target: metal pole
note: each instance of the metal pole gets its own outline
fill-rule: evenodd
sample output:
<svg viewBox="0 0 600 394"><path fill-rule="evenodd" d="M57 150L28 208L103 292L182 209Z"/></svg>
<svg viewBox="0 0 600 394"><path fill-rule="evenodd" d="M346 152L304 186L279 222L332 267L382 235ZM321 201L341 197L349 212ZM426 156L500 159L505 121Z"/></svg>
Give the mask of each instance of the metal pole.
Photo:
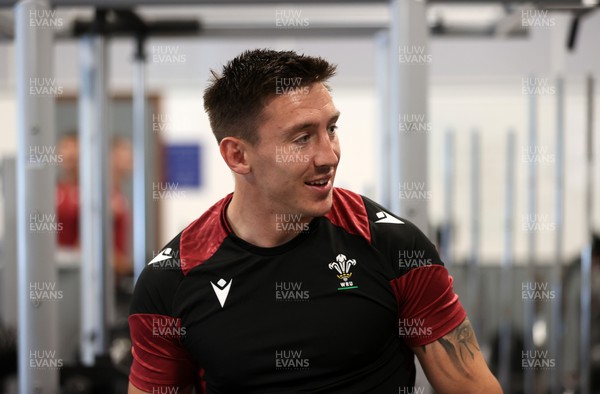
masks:
<svg viewBox="0 0 600 394"><path fill-rule="evenodd" d="M427 181L428 163L427 146L428 130L423 131L401 130L400 122L405 126L411 126L416 121L427 126L427 78L428 64L420 62L415 63L402 61L414 54L414 58L430 60L427 51L428 30L426 20L426 2L399 0L390 0L389 53L389 125L390 207L391 211L404 217L412 222L427 235L429 231L428 214L428 198L409 199L399 194L405 187L400 186L402 182L413 190L424 191L426 195L430 194ZM416 377L416 385L425 385L424 374L418 366Z"/></svg>
<svg viewBox="0 0 600 394"><path fill-rule="evenodd" d="M37 393L57 394L58 390L58 369L62 363L57 347L57 309L58 293L49 293L50 289L56 292L55 241L57 227L55 211L55 165L50 163L55 156L55 147L54 91L53 66L53 31L39 26L40 20L53 18L47 1L23 0L15 6L17 106L18 151L17 156L17 200L18 284L18 347L19 392L24 394Z"/></svg>
<svg viewBox="0 0 600 394"><path fill-rule="evenodd" d="M378 165L379 183L378 201L385 207L391 207L390 169L391 165L390 158L390 137L391 131L389 122L390 116L390 106L389 99L390 95L389 82L389 78L390 74L389 69L389 35L387 31L383 30L375 34L375 42L377 54L375 60L376 62L375 66L377 71L375 75L377 90L379 98L378 106L380 123L378 129L379 144L378 147Z"/></svg>
<svg viewBox="0 0 600 394"><path fill-rule="evenodd" d="M587 244L581 251L581 320L580 345L580 373L579 377L581 394L590 394L590 350L591 328L591 275L592 253L591 245Z"/></svg>
<svg viewBox="0 0 600 394"><path fill-rule="evenodd" d="M400 176L400 139L398 127L399 119L398 111L400 104L400 92L401 88L400 67L398 60L399 50L398 50L403 32L401 28L403 21L403 12L400 1L390 1L390 16L391 18L389 32L389 60L390 64L389 71L389 81L390 87L388 91L389 95L389 167L389 209L396 214L400 214L399 187L401 179Z"/></svg>
<svg viewBox="0 0 600 394"><path fill-rule="evenodd" d="M453 237L453 224L454 218L453 214L454 200L454 185L455 179L454 156L454 133L449 130L445 133L444 140L444 165L443 169L444 183L444 213L445 217L440 240L440 246L442 258L446 266L450 267L453 262L453 251L452 247Z"/></svg>
<svg viewBox="0 0 600 394"><path fill-rule="evenodd" d="M84 364L93 366L96 356L106 353L108 346L107 329L111 304L107 300L107 288L112 290L112 225L110 206L110 183L107 169L109 154L108 144L109 134L106 119L106 47L104 37L97 35L85 35L81 41L81 50L82 82L80 96L79 118L80 126L80 169L81 232L82 246L81 289L82 302L81 317L82 315L81 357Z"/></svg>
<svg viewBox="0 0 600 394"><path fill-rule="evenodd" d="M426 20L425 2L398 0L392 0L390 4L390 94L391 135L390 142L390 172L392 197L390 209L411 221L427 235L429 231L428 214L428 198L400 198L400 192L408 187L412 192L417 188L421 191L429 192L428 180L427 142L428 138L427 107L427 71L431 60L427 46L428 32ZM408 126L409 130L401 130L400 125L401 121L404 126Z"/></svg>
<svg viewBox="0 0 600 394"><path fill-rule="evenodd" d="M3 263L1 266L2 282L0 286L1 291L0 298L2 305L0 312L3 322L7 327L16 328L18 325L18 300L17 277L17 234L13 231L5 231L2 248ZM4 229L13 229L17 227L17 202L16 187L17 183L16 176L16 162L14 158L4 158L2 161L1 170L2 186L4 205Z"/></svg>
<svg viewBox="0 0 600 394"><path fill-rule="evenodd" d="M553 394L561 394L563 389L562 376L563 376L562 365L561 343L563 335L563 321L561 304L562 296L562 262L563 246L564 196L564 78L557 78L556 91L557 105L556 152L555 183L556 187L555 212L556 217L555 221L556 225L555 232L555 265L553 271L553 279L552 279L555 297L552 307L552 328L550 342L551 352L555 361L556 373L551 374L551 389Z"/></svg>
<svg viewBox="0 0 600 394"><path fill-rule="evenodd" d="M511 373L510 362L512 327L512 311L511 294L513 278L512 271L514 260L514 207L515 185L515 166L516 154L515 133L512 129L507 135L506 158L505 190L504 241L504 252L502 258L502 270L501 293L502 317L500 326L499 367L499 377L503 390L507 393L511 392Z"/></svg>
<svg viewBox="0 0 600 394"><path fill-rule="evenodd" d="M147 258L146 252L147 228L146 218L147 214L147 182L148 176L146 156L147 147L146 128L146 102L145 79L145 64L144 41L144 37L137 37L137 48L134 60L134 81L135 81L133 93L133 133L134 145L133 149L134 163L133 184L133 220L134 224L133 231L134 253L134 281L136 281L144 268Z"/></svg>
<svg viewBox="0 0 600 394"><path fill-rule="evenodd" d="M590 75L586 80L586 96L587 100L586 117L586 144L587 148L586 157L586 224L589 244L582 250L581 257L581 314L580 359L580 376L581 394L590 394L590 382L591 364L590 360L591 334L591 305L592 285L591 281L592 271L592 249L591 245L593 233L593 224L592 220L593 214L593 167L594 163L593 150L593 125L594 95L594 80Z"/></svg>
<svg viewBox="0 0 600 394"><path fill-rule="evenodd" d="M471 161L471 209L470 242L471 247L468 265L469 301L470 313L474 315L473 324L474 330L481 333L481 317L478 312L479 308L479 300L481 296L479 290L479 275L478 268L480 256L480 235L481 231L480 220L481 212L480 207L481 175L480 170L481 166L480 153L480 143L479 132L476 130L471 133L471 147L470 151Z"/></svg>
<svg viewBox="0 0 600 394"><path fill-rule="evenodd" d="M536 210L537 194L537 176L535 160L530 160L529 154L525 154L528 158L527 195L527 217L525 221L527 225L528 234L527 243L527 279L529 283L533 283L535 279L535 269L536 235L534 223ZM524 304L524 331L523 329L525 351L534 351L533 332L533 328L536 318L535 300L528 300ZM535 94L530 93L529 98L529 121L528 144L526 151L532 150L536 151L537 137L537 98ZM534 393L535 387L535 371L531 368L526 368L524 372L524 393ZM531 77L533 81L535 77Z"/></svg>
<svg viewBox="0 0 600 394"><path fill-rule="evenodd" d="M591 238L594 232L593 224L594 202L593 193L594 195L594 140L593 136L594 128L594 89L595 81L592 75L588 75L586 82L586 89L587 103L586 114L587 138L586 142L587 150L587 173L586 186L586 206L587 230L591 240Z"/></svg>

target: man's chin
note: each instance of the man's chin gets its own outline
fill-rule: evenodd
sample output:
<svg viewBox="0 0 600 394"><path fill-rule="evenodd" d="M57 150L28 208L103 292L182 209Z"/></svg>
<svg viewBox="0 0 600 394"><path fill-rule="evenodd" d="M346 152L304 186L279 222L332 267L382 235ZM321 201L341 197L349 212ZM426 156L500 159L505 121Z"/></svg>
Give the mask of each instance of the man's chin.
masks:
<svg viewBox="0 0 600 394"><path fill-rule="evenodd" d="M299 203L297 212L301 212L304 217L314 217L325 216L331 210L333 202L333 193L331 190L328 194L317 198L313 195L306 195L296 201L297 205Z"/></svg>
<svg viewBox="0 0 600 394"><path fill-rule="evenodd" d="M330 212L332 205L332 201L333 200L329 199L325 202L321 202L323 203L318 204L318 206L311 207L312 209L307 210L307 215L305 216L316 217L325 216L326 214Z"/></svg>

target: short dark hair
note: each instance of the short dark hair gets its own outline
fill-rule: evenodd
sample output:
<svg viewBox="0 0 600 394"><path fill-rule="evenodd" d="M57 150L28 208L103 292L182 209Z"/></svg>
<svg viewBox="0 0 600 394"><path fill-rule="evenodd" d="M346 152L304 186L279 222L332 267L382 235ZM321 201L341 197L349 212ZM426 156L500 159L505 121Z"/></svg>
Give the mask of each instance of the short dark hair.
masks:
<svg viewBox="0 0 600 394"><path fill-rule="evenodd" d="M294 88L305 87L318 82L324 83L336 73L336 66L319 57L300 55L292 51L277 51L265 49L257 49L243 52L224 66L221 74L211 70L212 78L204 93L204 107L208 115L212 130L218 142L229 136L234 136L255 144L258 140L257 128L260 115L268 100L276 95L281 82L285 78L293 78L295 82Z"/></svg>

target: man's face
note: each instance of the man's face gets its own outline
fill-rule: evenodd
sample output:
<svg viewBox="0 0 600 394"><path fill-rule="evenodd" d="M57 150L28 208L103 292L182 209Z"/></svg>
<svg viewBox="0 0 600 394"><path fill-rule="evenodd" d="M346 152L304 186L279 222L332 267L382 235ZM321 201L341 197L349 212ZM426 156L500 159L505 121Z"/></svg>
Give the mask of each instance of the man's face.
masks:
<svg viewBox="0 0 600 394"><path fill-rule="evenodd" d="M307 88L298 89L294 92L275 96L264 107L258 129L259 141L248 149L248 158L251 170L249 179L268 208L270 213L279 214L300 214L310 217L322 216L331 209L333 183L340 156L340 148L336 130L336 124L339 114L327 89L320 83L316 83Z"/></svg>
<svg viewBox="0 0 600 394"><path fill-rule="evenodd" d="M114 172L121 176L126 176L130 175L133 169L133 154L131 144L125 140L121 140L114 144L112 148L111 154L112 154L111 160L112 166Z"/></svg>
<svg viewBox="0 0 600 394"><path fill-rule="evenodd" d="M62 138L59 142L58 147L58 151L62 158L63 159L62 164L63 171L68 175L77 174L78 171L79 149L78 139L72 136L68 136Z"/></svg>

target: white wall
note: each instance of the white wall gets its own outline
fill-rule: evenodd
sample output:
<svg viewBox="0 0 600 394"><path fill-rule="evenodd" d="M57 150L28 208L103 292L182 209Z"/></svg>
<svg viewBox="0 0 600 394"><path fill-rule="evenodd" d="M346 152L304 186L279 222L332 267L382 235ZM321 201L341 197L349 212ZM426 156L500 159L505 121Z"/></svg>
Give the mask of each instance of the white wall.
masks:
<svg viewBox="0 0 600 394"><path fill-rule="evenodd" d="M456 251L459 258L468 255L470 244L469 224L471 219L470 156L470 144L471 132L479 130L482 152L481 178L482 192L481 197L482 259L496 260L504 251L503 237L506 154L506 133L512 129L516 135L516 180L514 240L518 259L522 261L526 258L527 236L525 217L527 213L527 173L528 162L523 150L528 150L528 96L520 93L521 81L514 80L484 80L478 85L468 85L438 82L432 89L431 114L434 124L430 142L433 164L431 177L433 185L431 211L432 221L439 223L444 219L442 195L443 134L448 130L454 130L456 142L455 216L458 229ZM564 235L567 256L574 256L585 235L584 191L585 107L582 77L570 77L566 79L565 116L565 185L566 189ZM555 139L556 99L554 95L538 96L538 147L543 153L537 156L538 192L538 206L537 213L541 218L536 234L538 255L542 261L551 261L554 251L555 233L552 229L556 223L555 204L556 143ZM600 109L596 100L596 114ZM596 186L599 179L596 172Z"/></svg>

